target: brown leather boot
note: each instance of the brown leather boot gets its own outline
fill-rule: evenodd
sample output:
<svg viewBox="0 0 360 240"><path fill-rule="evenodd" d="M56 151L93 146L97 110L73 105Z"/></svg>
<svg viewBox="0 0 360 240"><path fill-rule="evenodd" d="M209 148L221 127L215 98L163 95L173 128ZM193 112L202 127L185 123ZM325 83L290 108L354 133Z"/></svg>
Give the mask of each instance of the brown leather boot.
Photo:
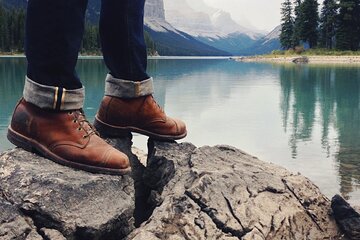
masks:
<svg viewBox="0 0 360 240"><path fill-rule="evenodd" d="M162 140L176 140L184 138L187 134L185 123L180 120L167 117L163 111L155 101L151 94L143 97L135 98L121 98L106 96L103 99L98 112L96 116L94 125L97 130L102 134L116 137L125 135L130 132L134 132L146 135L152 138Z"/></svg>
<svg viewBox="0 0 360 240"><path fill-rule="evenodd" d="M22 99L16 107L12 119L11 124L8 129L8 140L17 146L29 151L39 152L43 156L63 165L95 173L102 173L118 175L122 175L130 172L131 170L128 157L108 144L98 136L94 128L87 121L82 110L62 112L44 110Z"/></svg>

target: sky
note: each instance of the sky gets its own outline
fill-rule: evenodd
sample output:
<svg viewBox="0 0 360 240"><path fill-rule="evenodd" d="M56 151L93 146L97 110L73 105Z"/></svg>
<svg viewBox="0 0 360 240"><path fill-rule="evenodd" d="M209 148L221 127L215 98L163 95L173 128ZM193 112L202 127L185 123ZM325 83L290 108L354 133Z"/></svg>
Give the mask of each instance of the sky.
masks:
<svg viewBox="0 0 360 240"><path fill-rule="evenodd" d="M236 20L240 24L246 27L256 28L256 29L264 31L270 31L280 24L280 12L281 4L284 0L203 0L206 4L214 8L221 9L231 14L234 20ZM190 0L193 1L200 1L198 0Z"/></svg>

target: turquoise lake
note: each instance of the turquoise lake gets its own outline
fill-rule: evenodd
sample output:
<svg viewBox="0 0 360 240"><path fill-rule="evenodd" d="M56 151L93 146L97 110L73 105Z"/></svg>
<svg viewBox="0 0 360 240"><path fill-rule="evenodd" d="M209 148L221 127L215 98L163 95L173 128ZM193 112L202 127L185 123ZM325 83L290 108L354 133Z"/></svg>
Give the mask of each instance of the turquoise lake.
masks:
<svg viewBox="0 0 360 240"><path fill-rule="evenodd" d="M299 172L311 179L329 198L338 192L354 204L360 205L360 65L310 65L247 63L236 62L228 59L149 59L148 73L155 78L156 100L165 110L168 115L183 119L188 125L188 137L183 141L189 141L198 146L223 144L232 145L260 158L265 161L280 165L294 172ZM13 147L6 139L6 129L16 102L21 97L26 69L26 60L22 58L0 58L0 152ZM86 103L85 108L88 118L92 121L103 95L105 75L107 71L101 59L84 58L79 60L77 70L86 88ZM134 139L134 145L146 151L147 138L136 135Z"/></svg>

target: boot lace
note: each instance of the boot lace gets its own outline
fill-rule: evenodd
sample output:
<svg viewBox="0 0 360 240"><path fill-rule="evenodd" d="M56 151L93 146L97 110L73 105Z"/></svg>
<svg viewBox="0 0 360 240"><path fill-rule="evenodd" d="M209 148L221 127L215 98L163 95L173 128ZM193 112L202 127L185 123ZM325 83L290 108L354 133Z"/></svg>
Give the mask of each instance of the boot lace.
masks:
<svg viewBox="0 0 360 240"><path fill-rule="evenodd" d="M71 111L68 112L69 115L73 115L74 117L74 122L79 124L79 128L77 129L80 131L82 130L86 133L83 136L84 139L89 137L95 134L99 136L99 134L91 123L87 120L85 115L82 109L79 110Z"/></svg>

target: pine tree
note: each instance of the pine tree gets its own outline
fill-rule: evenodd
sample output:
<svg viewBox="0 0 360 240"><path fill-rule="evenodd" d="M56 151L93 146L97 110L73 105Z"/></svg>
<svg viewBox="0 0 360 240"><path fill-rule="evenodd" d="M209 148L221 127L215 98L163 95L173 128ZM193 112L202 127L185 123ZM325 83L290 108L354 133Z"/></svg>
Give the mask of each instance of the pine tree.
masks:
<svg viewBox="0 0 360 240"><path fill-rule="evenodd" d="M82 49L81 51L86 53L90 53L94 54L95 53L97 54L101 52L100 47L100 40L98 26L87 22L85 25L84 35L83 36Z"/></svg>
<svg viewBox="0 0 360 240"><path fill-rule="evenodd" d="M295 16L294 20L293 35L292 39L293 43L293 46L297 46L300 44L301 38L301 33L303 28L304 18L302 14L303 13L302 8L302 0L295 0L294 3L294 12Z"/></svg>
<svg viewBox="0 0 360 240"><path fill-rule="evenodd" d="M293 33L294 23L292 15L292 4L290 0L285 0L282 4L281 12L282 16L281 21L281 29L280 40L282 47L282 48L287 49L294 47L293 42Z"/></svg>
<svg viewBox="0 0 360 240"><path fill-rule="evenodd" d="M23 46L25 35L25 10L22 8L7 9L3 7L0 0L0 52L11 52L15 51L17 52L25 50Z"/></svg>
<svg viewBox="0 0 360 240"><path fill-rule="evenodd" d="M301 32L300 39L308 43L310 48L316 47L318 39L318 24L319 20L318 13L318 8L319 4L318 4L317 0L304 0L304 1L301 8L303 19L302 28L300 32L300 34Z"/></svg>
<svg viewBox="0 0 360 240"><path fill-rule="evenodd" d="M336 25L338 9L338 6L335 0L324 0L323 5L321 12L320 23L320 44L321 46L326 48L331 49L333 48L336 32Z"/></svg>
<svg viewBox="0 0 360 240"><path fill-rule="evenodd" d="M341 50L354 50L354 51L359 49L360 35L360 0L340 0L339 9L338 23L336 37L336 47Z"/></svg>
<svg viewBox="0 0 360 240"><path fill-rule="evenodd" d="M5 45L5 11L1 4L1 1L0 4L0 51L2 51Z"/></svg>
<svg viewBox="0 0 360 240"><path fill-rule="evenodd" d="M354 15L355 19L355 25L358 27L354 30L356 31L355 35L356 37L354 47L355 50L360 50L360 0L356 0L355 3ZM356 44L357 42L357 46Z"/></svg>
<svg viewBox="0 0 360 240"><path fill-rule="evenodd" d="M16 51L21 52L25 51L24 50L25 29L25 11L23 8L19 8L21 9L14 10L13 15L14 13L14 24L13 29L14 39L14 43L13 47Z"/></svg>

